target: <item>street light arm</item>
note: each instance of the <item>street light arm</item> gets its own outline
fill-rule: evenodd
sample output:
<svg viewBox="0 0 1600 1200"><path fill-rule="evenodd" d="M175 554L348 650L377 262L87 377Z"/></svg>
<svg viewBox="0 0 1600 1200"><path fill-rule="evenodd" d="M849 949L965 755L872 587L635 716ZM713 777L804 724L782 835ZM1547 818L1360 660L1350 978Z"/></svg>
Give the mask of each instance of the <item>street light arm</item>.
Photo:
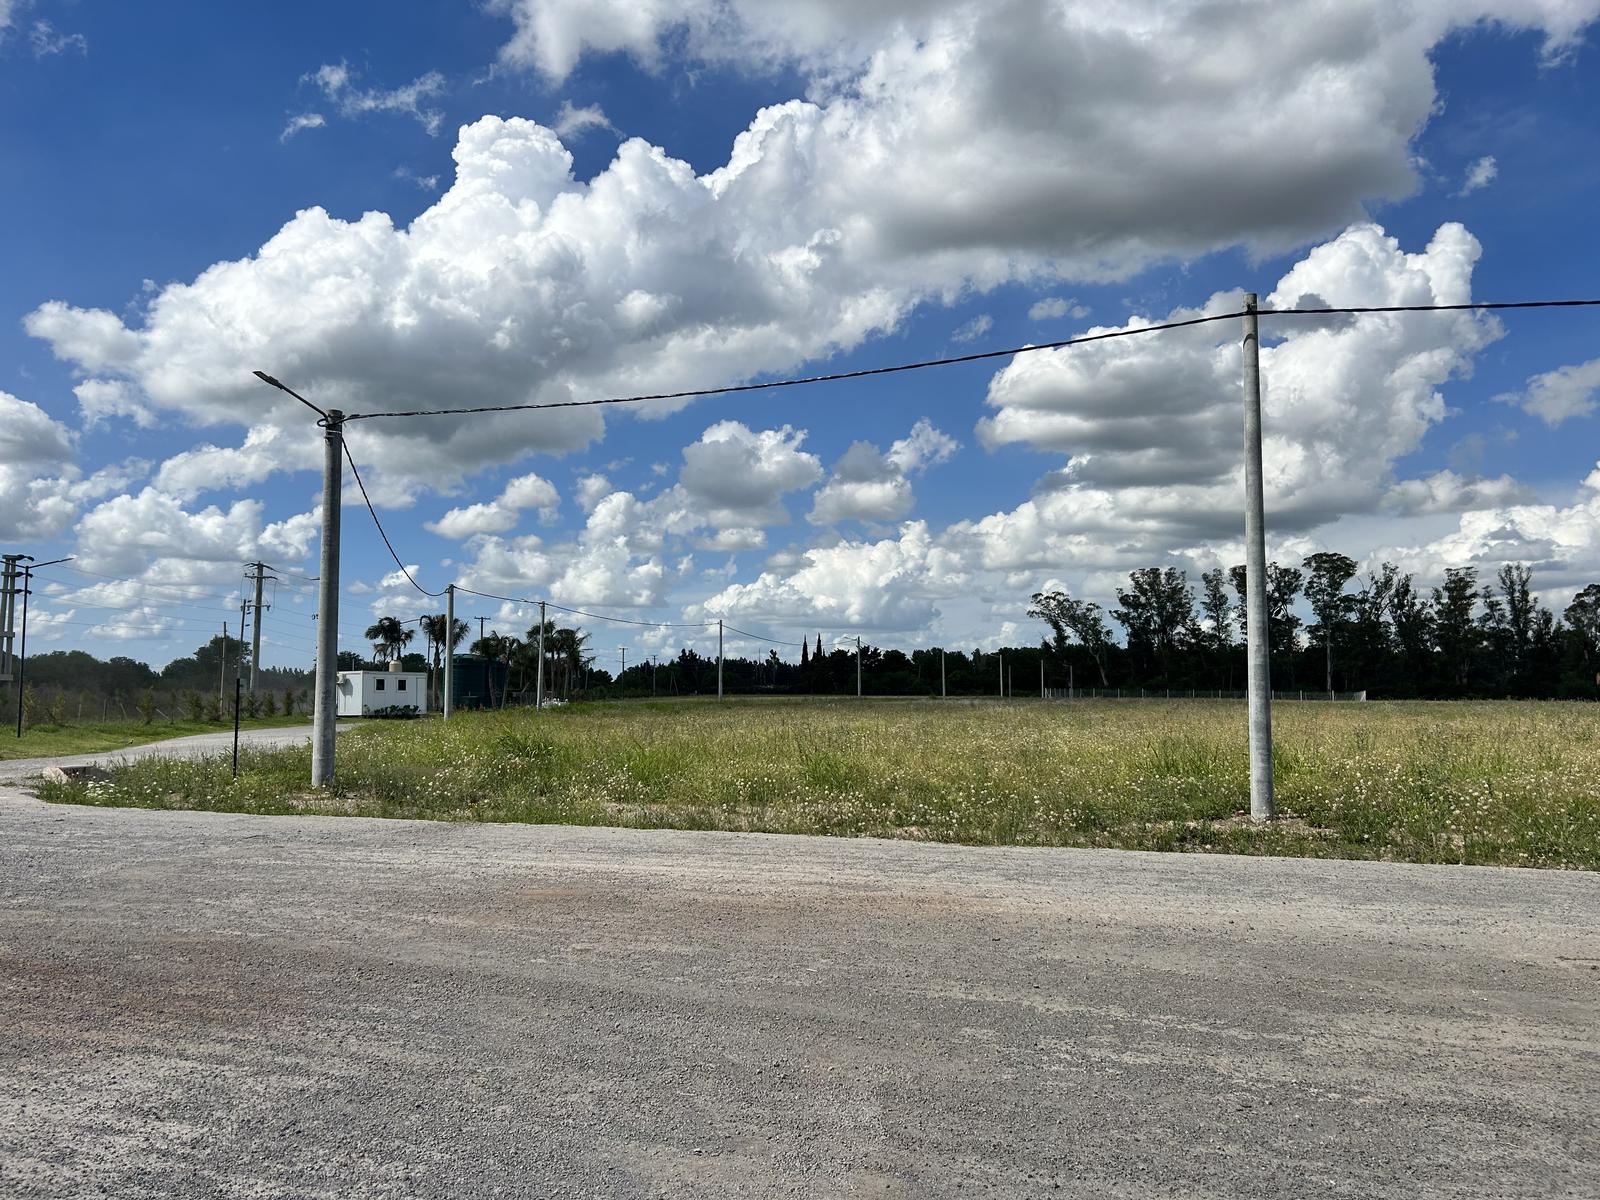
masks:
<svg viewBox="0 0 1600 1200"><path fill-rule="evenodd" d="M328 417L327 412L304 398L274 377L260 370L254 370L253 374L267 384L290 395L315 412L325 421Z"/></svg>

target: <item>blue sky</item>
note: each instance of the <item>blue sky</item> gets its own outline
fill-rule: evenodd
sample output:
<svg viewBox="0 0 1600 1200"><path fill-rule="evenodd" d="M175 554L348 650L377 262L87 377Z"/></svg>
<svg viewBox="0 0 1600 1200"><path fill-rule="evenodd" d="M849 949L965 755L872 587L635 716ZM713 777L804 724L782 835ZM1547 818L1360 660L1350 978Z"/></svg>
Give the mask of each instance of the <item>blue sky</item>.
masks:
<svg viewBox="0 0 1600 1200"><path fill-rule="evenodd" d="M360 410L528 402L703 386L1045 341L1279 289L1349 304L1595 296L1600 139L1591 0L1304 4L1291 0L1250 11L1265 36L1247 37L1233 4L966 4L686 1L667 19L618 1L140 6L0 0L0 208L10 232L0 284L0 543L39 558L78 556L41 590L30 642L162 661L191 649L233 605L242 562L258 556L302 577L316 573L317 431L248 374L262 367L324 404ZM986 645L1037 636L1024 615L1029 593L1051 583L1106 601L1129 566L1172 563L1192 572L1238 560L1236 329L1161 336L881 379L576 418L361 423L350 439L397 547L430 588L459 583L645 620L725 619L781 638L858 632L882 644ZM1280 558L1329 547L1436 578L1446 566L1528 560L1552 603L1600 576L1595 425L1600 314L1567 312L1288 327L1267 354L1269 525ZM382 611L409 617L434 606L403 585L363 511L346 507L344 644ZM308 663L310 588L286 573L269 627L268 662ZM678 633L592 623L598 645L671 650ZM526 610L463 605L514 632Z"/></svg>

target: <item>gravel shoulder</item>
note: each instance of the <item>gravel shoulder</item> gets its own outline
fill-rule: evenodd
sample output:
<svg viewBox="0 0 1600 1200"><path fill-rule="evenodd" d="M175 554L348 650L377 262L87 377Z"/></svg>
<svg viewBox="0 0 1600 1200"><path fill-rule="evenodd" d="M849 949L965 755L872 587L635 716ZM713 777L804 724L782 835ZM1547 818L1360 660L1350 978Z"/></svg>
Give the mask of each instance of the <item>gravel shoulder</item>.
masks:
<svg viewBox="0 0 1600 1200"><path fill-rule="evenodd" d="M49 806L0 790L0 1195L137 1197L564 1196L1591 1197L1600 1193L1600 879L1591 874L1122 852L999 849L803 837L230 815Z"/></svg>

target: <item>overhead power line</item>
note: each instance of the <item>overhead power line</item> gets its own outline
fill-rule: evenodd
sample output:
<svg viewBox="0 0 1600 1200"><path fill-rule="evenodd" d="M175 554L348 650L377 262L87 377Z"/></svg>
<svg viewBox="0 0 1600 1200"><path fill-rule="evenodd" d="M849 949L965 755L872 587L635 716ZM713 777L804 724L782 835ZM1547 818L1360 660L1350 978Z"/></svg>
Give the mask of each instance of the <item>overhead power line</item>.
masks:
<svg viewBox="0 0 1600 1200"><path fill-rule="evenodd" d="M1205 325L1245 317L1245 309L1034 344L855 370L707 388L571 401L347 414L344 422L367 419L465 415L628 404L745 393L880 376L995 359ZM1366 315L1400 313L1600 307L1600 299L1551 300L1424 305L1355 306L1256 310L1258 316ZM455 584L457 592L517 605L539 605L582 618L647 628L710 628L715 621L689 622L648 621L597 613L530 598L489 593ZM432 591L422 586L398 553L375 509L347 442L341 439L342 450L372 521L398 570L414 589L430 599L444 596L449 588ZM778 646L799 647L807 643L772 638L723 624L725 632ZM293 396L326 420L326 413L275 379L258 371L259 378ZM310 583L311 577L295 576Z"/></svg>
<svg viewBox="0 0 1600 1200"><path fill-rule="evenodd" d="M445 589L436 592L425 589L416 580L396 552L379 518L366 490L357 466L346 442L341 439L345 456L369 513L385 545L399 569L413 587L426 596L437 597L445 595Z"/></svg>
<svg viewBox="0 0 1600 1200"><path fill-rule="evenodd" d="M850 380L982 361L1197 326L1244 317L1244 309L1188 319L1007 348L878 367L725 386L595 399L446 409L408 410L347 414L345 422L367 419L448 416L616 405L736 394ZM1600 298L1511 302L1491 302L1439 305L1413 305L1279 309L1258 309L1258 316L1322 315L1444 311L1477 311L1600 306Z"/></svg>
<svg viewBox="0 0 1600 1200"><path fill-rule="evenodd" d="M703 628L715 622L681 623L639 620L599 614L560 605L550 601L541 601L525 597L516 597L484 592L457 584L455 588L458 592L514 604L534 606L544 603L548 608L578 616L615 623L657 628Z"/></svg>
<svg viewBox="0 0 1600 1200"><path fill-rule="evenodd" d="M764 642L787 647L802 647L810 644L804 641L800 642L786 641L748 632L725 623L723 627L726 632Z"/></svg>
<svg viewBox="0 0 1600 1200"><path fill-rule="evenodd" d="M1087 335L1053 342L887 366L810 376L671 392L582 400L430 410L417 410L348 414L346 421L366 419L462 415L630 404L656 400L672 400L769 390L883 375L985 360L1030 352L1205 324L1242 315L1238 313L1225 313L1134 329Z"/></svg>

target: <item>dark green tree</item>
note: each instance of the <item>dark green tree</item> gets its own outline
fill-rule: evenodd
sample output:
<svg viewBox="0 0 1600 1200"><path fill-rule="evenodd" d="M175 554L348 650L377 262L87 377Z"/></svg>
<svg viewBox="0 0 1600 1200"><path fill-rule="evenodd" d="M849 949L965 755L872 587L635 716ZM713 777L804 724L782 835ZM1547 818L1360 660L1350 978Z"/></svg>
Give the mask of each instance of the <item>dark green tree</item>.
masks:
<svg viewBox="0 0 1600 1200"><path fill-rule="evenodd" d="M1111 635L1098 604L1077 600L1065 592L1057 590L1032 594L1028 616L1042 620L1050 627L1056 654L1065 660L1069 645L1075 640L1088 653L1098 672L1101 688L1108 687L1106 661L1111 644Z"/></svg>
<svg viewBox="0 0 1600 1200"><path fill-rule="evenodd" d="M1355 574L1357 565L1353 559L1335 552L1319 552L1306 557L1301 565L1305 573L1305 596L1317 618L1317 625L1307 632L1323 644L1325 664L1325 689L1331 694L1333 690L1333 641L1350 614L1351 598L1344 593L1344 587Z"/></svg>
<svg viewBox="0 0 1600 1200"><path fill-rule="evenodd" d="M1182 569L1149 567L1129 572L1129 587L1116 590L1119 604L1111 615L1125 627L1128 651L1136 672L1148 665L1164 681L1172 680L1175 655L1189 644L1195 624L1193 593Z"/></svg>
<svg viewBox="0 0 1600 1200"><path fill-rule="evenodd" d="M1443 584L1432 590L1431 622L1443 680L1452 693L1462 694L1468 689L1474 658L1482 640L1482 632L1475 618L1479 596L1476 569L1471 567L1446 568Z"/></svg>

